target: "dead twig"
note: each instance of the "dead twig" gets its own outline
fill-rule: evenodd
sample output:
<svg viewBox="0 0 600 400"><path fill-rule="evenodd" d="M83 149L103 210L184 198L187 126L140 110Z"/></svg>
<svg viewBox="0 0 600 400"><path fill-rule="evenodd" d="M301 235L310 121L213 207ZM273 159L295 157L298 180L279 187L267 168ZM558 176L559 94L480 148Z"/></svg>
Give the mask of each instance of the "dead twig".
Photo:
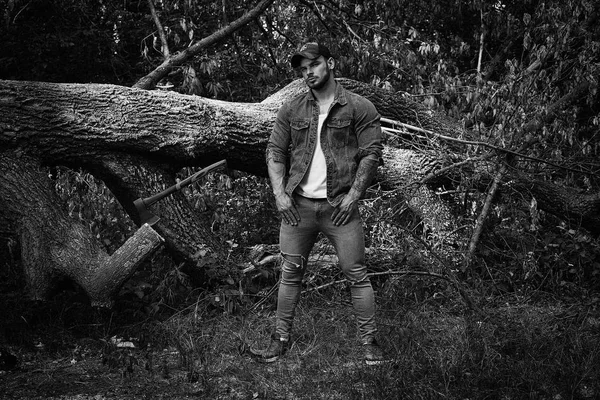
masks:
<svg viewBox="0 0 600 400"><path fill-rule="evenodd" d="M467 270L470 265L479 241L483 228L483 226L491 208L492 201L507 170L507 164L502 164L495 176L487 195L482 209L477 219L471 239L468 246L468 250L463 263L462 270L463 272Z"/></svg>
<svg viewBox="0 0 600 400"><path fill-rule="evenodd" d="M250 313L254 312L260 307L278 290L279 286L279 281L273 285L267 292L262 295L262 299L260 300L251 307L248 311L248 313Z"/></svg>
<svg viewBox="0 0 600 400"><path fill-rule="evenodd" d="M430 272L422 271L396 271L391 270L387 271L370 273L367 274L368 277L382 276L391 275L414 275L429 276L445 280L452 283L452 281L449 277L439 274ZM343 279L334 281L315 287L303 290L302 292L303 294L311 292L320 290L328 287L340 284L347 283L349 279Z"/></svg>

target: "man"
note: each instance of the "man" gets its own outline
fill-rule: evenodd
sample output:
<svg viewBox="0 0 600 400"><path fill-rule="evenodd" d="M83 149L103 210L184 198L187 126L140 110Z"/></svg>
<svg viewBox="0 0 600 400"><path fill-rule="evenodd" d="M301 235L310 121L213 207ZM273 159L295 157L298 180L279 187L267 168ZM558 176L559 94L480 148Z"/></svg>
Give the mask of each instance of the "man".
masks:
<svg viewBox="0 0 600 400"><path fill-rule="evenodd" d="M380 116L370 101L343 88L334 78L335 60L324 45L312 42L304 45L291 59L291 66L300 72L309 90L285 103L279 111L267 148L266 156L269 175L277 207L282 219L280 231L280 247L283 263L278 296L276 330L267 349L259 353L263 362L273 362L286 352L290 342L290 334L296 306L299 300L303 275L307 266L307 260L319 232L323 232L335 247L341 269L351 284L351 295L367 364L376 364L384 360L375 339L376 329L374 318L375 308L373 291L364 262L365 248L362 222L358 210L358 203L374 176L381 159L384 138L380 125Z"/></svg>

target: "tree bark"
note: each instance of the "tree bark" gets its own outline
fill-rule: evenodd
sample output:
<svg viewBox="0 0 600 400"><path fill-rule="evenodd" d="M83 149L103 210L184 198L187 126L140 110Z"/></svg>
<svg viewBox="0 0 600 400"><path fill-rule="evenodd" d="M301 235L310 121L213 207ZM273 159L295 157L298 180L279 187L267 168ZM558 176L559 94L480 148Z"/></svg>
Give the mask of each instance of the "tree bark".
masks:
<svg viewBox="0 0 600 400"><path fill-rule="evenodd" d="M134 221L140 221L132 201L160 192L175 183L175 173L184 166L201 167L226 158L230 168L266 177L264 153L277 110L285 98L304 89L302 81L295 81L261 103L232 103L160 91L150 91L110 85L0 81L0 154L4 173L14 177L0 186L0 200L13 206L2 208L0 220L7 220L23 232L20 236L29 277L45 292L44 282L57 265L79 266L94 263L101 265L102 253L94 237L71 221L52 191L42 165L59 165L85 169L104 182ZM468 231L458 229L452 207L435 192L435 188L421 183L424 178L443 167L443 160L435 154L391 145L386 147L379 180L395 189L435 236L442 254L455 260L455 252L464 250ZM202 280L202 271L196 267L195 255L201 247L208 252L219 253L225 247L211 236L209 225L190 205L180 192L158 203L153 211L162 218L152 228L164 239L167 250L176 258L185 262ZM346 87L369 98L384 116L452 137L465 137L465 132L456 124L411 101L408 96L378 89L353 81L341 80ZM600 233L598 195L582 196L569 200L568 192L553 190L526 178L515 177L517 184L527 185L542 206L561 217L573 217L592 232ZM65 237L77 245L62 253L55 248L66 245ZM557 192L565 195L556 208ZM21 169L31 175L19 177Z"/></svg>
<svg viewBox="0 0 600 400"><path fill-rule="evenodd" d="M582 227L596 235L600 235L600 193L590 193L559 185L546 181L542 181L538 179L532 179L525 175L518 175L509 184L510 187L520 193L526 193L535 198L538 203L538 208L558 217L563 220L569 223L574 227Z"/></svg>

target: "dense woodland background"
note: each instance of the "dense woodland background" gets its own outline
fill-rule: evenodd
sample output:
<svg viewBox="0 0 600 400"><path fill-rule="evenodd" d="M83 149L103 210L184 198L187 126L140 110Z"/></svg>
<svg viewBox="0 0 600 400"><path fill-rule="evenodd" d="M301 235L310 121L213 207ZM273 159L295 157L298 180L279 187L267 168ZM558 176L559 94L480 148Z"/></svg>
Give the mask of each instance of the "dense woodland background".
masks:
<svg viewBox="0 0 600 400"><path fill-rule="evenodd" d="M396 145L447 159L454 150L470 161L453 167L450 183L438 185L438 194L455 198L461 226L482 228L474 248L460 247L452 265L436 266L436 239L389 189L375 184L361 207L372 252L370 264L382 309L384 332L394 340L404 338L399 326L412 328L410 343L396 348L396 365L406 373L400 381L392 367L381 376L358 374L367 387L350 386L345 398L459 398L592 398L600 394L597 340L600 270L599 231L582 220L540 210L535 193L504 177L525 174L586 199L587 213L600 214L600 93L600 4L595 1L460 1L354 1L338 0L261 2L267 9L238 30L215 36L258 4L242 1L156 0L141 1L5 0L0 4L0 79L68 83L106 83L175 92L231 102L258 103L297 79L288 62L290 53L309 36L325 41L338 59L337 75L405 96L462 127L469 135L448 147L440 147L437 139L416 140L405 131L391 140ZM199 288L165 252L156 254L123 286L113 310L65 317L65 310L81 311L85 302L75 288L64 285L53 302L39 307L65 324L59 328L80 336L106 337L150 331L161 345L177 347L187 376L197 371L191 354L206 357L208 345L227 353L229 346L200 339L199 327L181 315L212 317L219 314L245 316L273 306L277 267L263 262L276 252L278 221L265 177L234 171L227 176L212 175L186 192L186 196L210 223L212 239L223 243L222 254L200 259L209 277ZM71 215L89 226L110 252L115 250L137 229L102 182L85 172L61 167L48 170ZM0 343L22 349L35 341L56 343L56 339L40 338L40 328L49 322L23 303L15 315L7 316ZM5 293L23 291L19 244L0 228L0 279ZM264 382L285 382L292 370L259 372L233 387L261 398L301 398L310 385L290 396ZM341 278L335 268L326 266L327 242L318 252L325 266L306 277L316 302L335 302L345 291L332 283ZM211 325L213 332L236 331L254 338L270 329L265 325L224 319ZM300 310L300 332L314 330L326 337L327 310L316 315ZM166 62L204 42L208 43L194 56L172 65L152 83L142 80ZM201 370L204 394L222 389L220 366ZM497 182L479 179L478 162L486 163L495 156ZM357 381L357 371L341 370L328 378L335 382ZM101 346L102 357L118 369L128 365ZM426 339L439 346L430 359L421 358ZM310 355L313 340L301 337L298 347ZM343 332L346 321L332 319L333 329ZM464 337L452 330L464 323ZM448 337L430 333L444 327ZM108 327L106 321L131 321ZM17 296L4 303L15 308ZM193 172L184 168L181 178ZM34 317L39 322L20 323Z"/></svg>
<svg viewBox="0 0 600 400"><path fill-rule="evenodd" d="M366 2L321 2L272 2L261 16L230 34L217 38L196 56L169 69L155 85L165 90L235 102L259 102L296 78L288 63L289 54L307 37L317 37L327 42L338 59L337 75L406 94L414 100L451 118L493 149L522 154L506 161L514 171L564 186L573 194L589 195L592 201L585 206L598 213L598 122L598 6L592 1L570 2L525 1L505 2L467 1L433 2ZM10 0L3 4L1 75L3 79L133 85L168 59L188 49L243 16L251 8L246 3L177 1L151 2L76 1L24 2ZM538 210L535 195L503 181L497 194L481 186L470 170L457 170L457 184L451 186L464 202L461 212L473 226L486 200L475 193L494 193L493 213L488 210L484 243L478 246L479 278L540 285L571 283L596 286L600 275L597 232L578 229L587 221L559 220ZM242 246L273 242L272 238L254 237L249 241L235 236L237 232L254 231L234 228L223 237ZM433 145L412 140L399 145L413 148L417 146L440 158L449 157ZM476 146L462 145L461 152L477 160L491 157ZM223 219L235 226L240 215L229 215ZM467 168L477 168L476 160ZM214 211L224 204L213 204Z"/></svg>

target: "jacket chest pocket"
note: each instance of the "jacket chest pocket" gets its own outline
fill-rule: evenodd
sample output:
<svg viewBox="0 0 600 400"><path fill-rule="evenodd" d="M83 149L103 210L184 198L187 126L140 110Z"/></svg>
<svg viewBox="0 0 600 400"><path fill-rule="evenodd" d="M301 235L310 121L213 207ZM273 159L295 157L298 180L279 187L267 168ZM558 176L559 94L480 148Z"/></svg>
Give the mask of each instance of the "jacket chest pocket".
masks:
<svg viewBox="0 0 600 400"><path fill-rule="evenodd" d="M350 135L351 127L351 119L343 119L333 118L327 122L327 126L330 136L330 145L334 148L339 148L344 147L348 145Z"/></svg>
<svg viewBox="0 0 600 400"><path fill-rule="evenodd" d="M295 119L290 121L291 137L292 143L295 147L300 146L304 147L308 138L308 134L310 123L310 119Z"/></svg>

